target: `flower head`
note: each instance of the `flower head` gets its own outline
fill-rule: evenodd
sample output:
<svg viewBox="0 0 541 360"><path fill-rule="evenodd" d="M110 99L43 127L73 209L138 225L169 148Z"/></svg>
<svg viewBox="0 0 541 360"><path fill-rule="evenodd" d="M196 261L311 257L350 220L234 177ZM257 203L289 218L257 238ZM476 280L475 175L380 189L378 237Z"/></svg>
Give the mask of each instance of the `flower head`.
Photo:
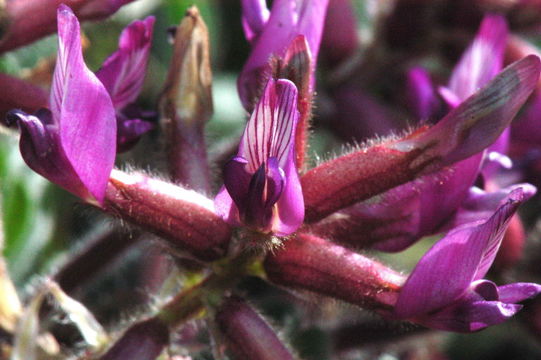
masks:
<svg viewBox="0 0 541 360"><path fill-rule="evenodd" d="M35 171L78 196L87 200L102 202L110 172L113 168L116 151L116 128L115 113L111 99L106 89L100 81L86 66L83 60L79 24L77 18L67 6L61 5L58 10L58 55L49 102L49 110L43 109L31 115L15 110L8 114L7 119L8 124L16 122L21 130L20 149L25 162Z"/></svg>
<svg viewBox="0 0 541 360"><path fill-rule="evenodd" d="M394 312L396 318L411 319L417 322L435 328L465 332L474 331L503 322L520 310L521 306L516 303L533 296L541 292L541 285L526 283L516 283L498 287L493 283L483 278L492 264L499 248L508 223L518 207L525 199L521 188L514 190L493 215L485 222L458 228L450 232L430 249L418 263L401 290Z"/></svg>
<svg viewBox="0 0 541 360"><path fill-rule="evenodd" d="M297 229L303 221L304 213L304 204L298 176L294 161L294 134L298 117L297 104L297 90L294 84L288 80L275 80L271 78L268 82L263 95L253 112L241 139L237 156L227 163L224 170L224 185L215 200L215 206L219 214L230 223L237 225L244 224L264 232L271 232L277 235L288 235Z"/></svg>

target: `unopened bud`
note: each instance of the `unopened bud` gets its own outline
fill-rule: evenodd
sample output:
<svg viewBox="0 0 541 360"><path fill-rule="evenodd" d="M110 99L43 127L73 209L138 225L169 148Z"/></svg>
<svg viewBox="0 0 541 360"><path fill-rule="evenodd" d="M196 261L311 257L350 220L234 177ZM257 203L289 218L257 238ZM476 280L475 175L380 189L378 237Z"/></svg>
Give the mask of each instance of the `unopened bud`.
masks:
<svg viewBox="0 0 541 360"><path fill-rule="evenodd" d="M157 318L151 318L151 319L140 322L130 327L114 345L99 359L104 360L143 360L156 359L169 343L169 332L168 327Z"/></svg>
<svg viewBox="0 0 541 360"><path fill-rule="evenodd" d="M210 66L209 41L207 28L196 7L192 6L188 9L185 17L175 32L174 51L167 78L160 101L161 122L166 136L166 142L170 171L173 179L198 190L210 191L206 149L203 129L213 112L212 93L212 74Z"/></svg>
<svg viewBox="0 0 541 360"><path fill-rule="evenodd" d="M106 193L105 210L133 223L161 237L167 246L175 251L186 252L201 260L212 261L224 255L231 236L231 228L214 211L213 201L198 193L160 180L147 177L141 174L129 174L113 169Z"/></svg>
<svg viewBox="0 0 541 360"><path fill-rule="evenodd" d="M217 312L216 317L216 321L219 329L223 336L229 351L234 355L234 359L239 360L293 360L293 357L266 321L260 316L246 303L241 299L237 297L231 297L226 299Z"/></svg>

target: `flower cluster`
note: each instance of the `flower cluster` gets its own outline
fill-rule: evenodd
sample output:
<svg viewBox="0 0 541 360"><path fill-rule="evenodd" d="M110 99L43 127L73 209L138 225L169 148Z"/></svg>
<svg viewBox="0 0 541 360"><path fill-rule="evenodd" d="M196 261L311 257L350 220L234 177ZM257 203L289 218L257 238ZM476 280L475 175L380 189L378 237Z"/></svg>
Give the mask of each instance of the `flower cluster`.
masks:
<svg viewBox="0 0 541 360"><path fill-rule="evenodd" d="M459 27L461 10L476 15L475 29L451 46L451 56L427 45L438 41L430 36L453 32L423 13L435 34L426 33L426 28L404 28L411 1L397 1L392 7L375 15L382 29L374 32L372 42L360 46L353 6L348 0L275 0L269 9L265 0L242 0L239 20L251 50L236 83L243 109L248 113L243 135L212 158L207 153L205 125L213 113L211 61L208 30L195 6L190 8L173 32L173 56L156 111L143 111L136 101L142 90L152 45L154 17L132 22L121 33L117 49L95 74L85 65L79 19L94 19L114 12L128 1L90 1L59 4L56 19L59 45L48 97L31 83L10 76L0 77L17 94L6 102L16 108L6 112L4 126L18 125L20 151L28 167L102 212L134 225L137 241L115 229L67 264L37 289L24 314L15 316L11 327L0 321L0 351L3 331L13 339L6 348L16 358L38 359L38 351L46 351L43 332L53 344L61 341L53 329L39 332L26 322L52 310L42 302L49 293L68 315L88 345L87 354L101 359L173 359L179 346L185 355L199 341L191 326L203 317L208 323L216 358L228 353L234 359L295 359L294 353L249 302L245 282L253 277L265 280L267 286L295 290L301 298L306 291L323 301L328 297L377 313L383 323L417 323L417 328L469 333L505 322L525 307L523 302L541 293L536 272L529 279L521 276L517 263L529 260L521 251L527 236L517 210L521 204L536 195L541 62L536 49L513 33L514 11L502 5L491 13L480 4L455 9L458 15L447 22ZM167 274L153 277L156 307L119 333L104 331L87 309L69 296L74 286L83 286L69 278L94 261L99 269L105 243L120 254L136 242L149 243L168 255L157 255L159 264L174 259L161 269ZM170 182L138 171L116 169L117 153L130 151L148 131L162 138ZM308 144L323 131L361 144L314 166ZM400 253L419 242L432 244L410 272L367 256L367 251ZM35 37L18 35L21 30L16 19L0 44L0 52L33 41ZM35 24L37 37L48 33L50 24ZM419 10L435 13L432 2L419 1ZM417 37L427 44L425 50L407 41ZM16 0L8 2L7 11L23 6ZM541 317L532 320L534 330L541 328ZM0 300L0 320L7 306ZM169 284L184 280L180 290ZM211 169L220 168L214 181Z"/></svg>

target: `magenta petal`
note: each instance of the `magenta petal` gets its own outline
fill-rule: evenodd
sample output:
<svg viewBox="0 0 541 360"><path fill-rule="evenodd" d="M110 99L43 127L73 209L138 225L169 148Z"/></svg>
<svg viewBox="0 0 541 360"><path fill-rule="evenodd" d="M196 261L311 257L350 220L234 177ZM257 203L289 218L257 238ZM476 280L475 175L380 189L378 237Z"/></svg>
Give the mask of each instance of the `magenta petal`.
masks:
<svg viewBox="0 0 541 360"><path fill-rule="evenodd" d="M266 0L242 0L242 23L245 36L250 43L263 31L264 27L269 19L270 13L266 5Z"/></svg>
<svg viewBox="0 0 541 360"><path fill-rule="evenodd" d="M149 55L155 18L151 16L142 21L138 20L133 22L124 29L119 40L119 49L108 58L104 63L101 69L96 74L111 96L115 109L119 110L123 108L127 105L135 101L141 90L144 81Z"/></svg>
<svg viewBox="0 0 541 360"><path fill-rule="evenodd" d="M64 153L61 147L56 129L52 121L52 117L49 110L43 109L35 115L29 115L19 111L13 111L7 114L7 121L9 125L16 122L21 130L20 149L23 158L30 168L51 181L82 198L89 197L88 191L84 187Z"/></svg>
<svg viewBox="0 0 541 360"><path fill-rule="evenodd" d="M248 160L247 170L251 173L255 172L261 164L271 157L277 158L280 166L283 168L287 161L288 154L291 150L291 145L294 140L294 133L299 114L297 110L297 90L294 84L288 80L281 79L277 81L270 79L267 84L265 91L260 101L254 110L244 133L239 150L239 154Z"/></svg>
<svg viewBox="0 0 541 360"><path fill-rule="evenodd" d="M499 300L506 303L517 303L532 297L536 296L541 293L541 285L533 283L514 283L506 285L500 286L498 288Z"/></svg>
<svg viewBox="0 0 541 360"><path fill-rule="evenodd" d="M58 30L59 36L58 47L58 56L51 91L50 106L53 120L58 132L58 141L64 154L78 178L90 195L85 198L92 197L101 203L103 200L108 179L113 166L116 152L116 127L115 114L111 100L104 86L83 62L80 36L79 23L72 11L66 5L61 5L58 10Z"/></svg>
<svg viewBox="0 0 541 360"><path fill-rule="evenodd" d="M522 190L518 189L509 195L506 203L500 207L492 217L482 224L457 229L452 231L434 245L423 257L418 263L402 289L394 313L401 318L409 318L443 308L459 298L469 287L471 282L483 277L492 263L503 237L507 224L519 205L523 201Z"/></svg>
<svg viewBox="0 0 541 360"><path fill-rule="evenodd" d="M416 118L424 120L432 118L437 112L440 105L440 101L437 96L431 79L428 72L423 67L413 67L406 73L406 87L407 105L409 106L410 110Z"/></svg>
<svg viewBox="0 0 541 360"><path fill-rule="evenodd" d="M228 222L235 225L244 224L264 232L271 232L277 235L288 235L300 226L304 217L304 205L298 176L294 161L294 140L295 130L299 115L297 108L297 89L291 81L282 79L276 81L271 78L266 85L264 93L253 112L241 139L237 156L227 164L224 170L224 186L215 199L215 210Z"/></svg>
<svg viewBox="0 0 541 360"><path fill-rule="evenodd" d="M505 19L499 15L487 15L483 20L479 30L473 42L468 48L453 71L448 87L458 98L464 100L490 81L502 69L503 55L507 40L507 25Z"/></svg>
<svg viewBox="0 0 541 360"><path fill-rule="evenodd" d="M304 218L304 199L297 170L294 161L294 145L292 142L290 146L289 156L283 168L285 174L286 182L281 196L277 203L277 216L273 228L273 232L280 236L289 235L302 225Z"/></svg>

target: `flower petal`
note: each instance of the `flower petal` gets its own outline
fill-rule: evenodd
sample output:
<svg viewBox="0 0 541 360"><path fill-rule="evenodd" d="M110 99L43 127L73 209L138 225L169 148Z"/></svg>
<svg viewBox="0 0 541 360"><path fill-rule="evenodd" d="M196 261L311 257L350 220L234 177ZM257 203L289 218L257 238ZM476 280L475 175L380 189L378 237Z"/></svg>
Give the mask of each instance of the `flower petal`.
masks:
<svg viewBox="0 0 541 360"><path fill-rule="evenodd" d="M294 161L294 143L291 142L288 158L283 168L285 175L285 185L281 196L277 203L277 211L272 230L277 236L285 236L291 234L302 225L304 218L304 199L298 173Z"/></svg>
<svg viewBox="0 0 541 360"><path fill-rule="evenodd" d="M406 73L406 84L407 88L406 90L407 104L415 117L422 120L432 119L437 112L440 106L440 101L437 96L431 79L428 71L421 67L413 67Z"/></svg>
<svg viewBox="0 0 541 360"><path fill-rule="evenodd" d="M269 18L270 13L266 5L266 0L242 0L242 23L245 36L250 43L256 38L263 31L266 24Z"/></svg>
<svg viewBox="0 0 541 360"><path fill-rule="evenodd" d="M464 100L475 92L481 87L485 85L501 70L503 61L503 54L506 46L508 29L505 19L499 15L487 15L483 20L479 30L473 42L467 49L454 69L450 79L448 87L459 99Z"/></svg>
<svg viewBox="0 0 541 360"><path fill-rule="evenodd" d="M534 283L511 283L513 284L504 285L498 287L499 299L500 301L508 303L517 303L527 299L535 296L541 293L541 285Z"/></svg>
<svg viewBox="0 0 541 360"><path fill-rule="evenodd" d="M114 107L118 110L135 101L141 90L144 81L149 55L155 18L151 16L142 21L138 20L133 22L124 29L119 40L119 49L110 56L104 63L102 67L96 74L109 93L113 102Z"/></svg>
<svg viewBox="0 0 541 360"><path fill-rule="evenodd" d="M492 217L483 223L453 230L433 246L420 260L403 287L395 309L395 314L401 318L409 318L443 308L459 298L469 287L471 282L482 278L493 261L504 234L507 224L519 205L523 201L522 190L516 189L509 197L506 203L500 207Z"/></svg>
<svg viewBox="0 0 541 360"><path fill-rule="evenodd" d="M51 181L82 198L88 198L89 194L80 180L64 153L60 145L56 127L52 122L52 116L49 110L43 109L34 115L30 115L23 112L15 110L8 113L6 118L8 125L16 122L21 130L20 141L20 150L23 158L30 168Z"/></svg>
<svg viewBox="0 0 541 360"><path fill-rule="evenodd" d="M79 23L72 11L66 5L61 5L58 10L58 21L59 43L58 57L52 85L50 105L54 122L59 130L60 143L67 159L72 166L75 172L90 194L99 202L103 200L108 179L113 166L116 153L116 123L114 109L110 98L104 86L90 70L85 65L82 56Z"/></svg>
<svg viewBox="0 0 541 360"><path fill-rule="evenodd" d="M283 168L287 162L290 145L293 141L295 128L299 114L297 110L297 90L295 86L291 81L282 79L278 80L269 79L263 95L257 106L254 110L244 133L239 150L239 156L242 156L248 160L247 170L251 173L255 173L259 166L265 162L271 157L277 158L279 165Z"/></svg>

